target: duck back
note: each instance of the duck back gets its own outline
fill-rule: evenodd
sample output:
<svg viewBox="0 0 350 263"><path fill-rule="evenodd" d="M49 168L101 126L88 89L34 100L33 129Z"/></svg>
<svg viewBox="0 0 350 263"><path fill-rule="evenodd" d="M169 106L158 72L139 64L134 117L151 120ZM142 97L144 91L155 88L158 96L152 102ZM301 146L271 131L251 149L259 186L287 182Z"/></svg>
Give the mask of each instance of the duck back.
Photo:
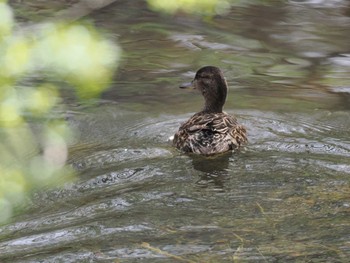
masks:
<svg viewBox="0 0 350 263"><path fill-rule="evenodd" d="M194 115L187 121L181 125L177 133L175 134L173 143L175 147L185 152L190 152L205 155L211 155L225 152L231 150L236 150L243 144L247 142L246 129L237 123L237 119L233 116L223 112L219 113L209 113L199 112Z"/></svg>

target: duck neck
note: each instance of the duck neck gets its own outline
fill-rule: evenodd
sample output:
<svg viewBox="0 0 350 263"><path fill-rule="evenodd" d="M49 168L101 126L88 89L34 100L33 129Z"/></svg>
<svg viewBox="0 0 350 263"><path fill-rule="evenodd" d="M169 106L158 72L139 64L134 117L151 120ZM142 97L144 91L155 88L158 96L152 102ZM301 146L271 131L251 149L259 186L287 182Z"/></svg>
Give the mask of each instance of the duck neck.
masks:
<svg viewBox="0 0 350 263"><path fill-rule="evenodd" d="M227 86L225 82L220 85L220 86L216 88L216 92L213 92L209 94L208 93L204 94L203 95L205 99L205 104L203 110L203 112L210 113L221 113L226 100L227 90Z"/></svg>
<svg viewBox="0 0 350 263"><path fill-rule="evenodd" d="M202 112L209 113L221 113L223 109L223 105L220 105L212 103L206 103L202 111Z"/></svg>

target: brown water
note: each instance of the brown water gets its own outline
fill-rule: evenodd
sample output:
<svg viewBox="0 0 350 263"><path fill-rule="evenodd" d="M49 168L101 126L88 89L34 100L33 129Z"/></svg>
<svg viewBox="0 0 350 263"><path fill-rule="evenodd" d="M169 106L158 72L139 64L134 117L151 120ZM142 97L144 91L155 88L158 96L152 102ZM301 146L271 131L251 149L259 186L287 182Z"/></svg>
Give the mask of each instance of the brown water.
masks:
<svg viewBox="0 0 350 263"><path fill-rule="evenodd" d="M123 49L124 58L113 84L96 105L71 105L65 116L79 134L70 148L70 164L78 171L79 179L58 189L48 189L35 193L24 213L15 217L11 223L0 228L0 262L347 262L350 255L350 138L350 6L347 1L320 1L282 1L273 5L259 4L233 7L227 15L208 20L182 15L171 17L150 12L143 1L119 1L93 14L89 18L117 39ZM204 65L215 65L222 68L230 86L229 96L225 108L226 112L235 113L248 130L250 144L239 154L229 154L215 159L193 158L175 151L168 140L182 122L202 107L202 98L197 94L178 89L179 84L192 78L196 70Z"/></svg>

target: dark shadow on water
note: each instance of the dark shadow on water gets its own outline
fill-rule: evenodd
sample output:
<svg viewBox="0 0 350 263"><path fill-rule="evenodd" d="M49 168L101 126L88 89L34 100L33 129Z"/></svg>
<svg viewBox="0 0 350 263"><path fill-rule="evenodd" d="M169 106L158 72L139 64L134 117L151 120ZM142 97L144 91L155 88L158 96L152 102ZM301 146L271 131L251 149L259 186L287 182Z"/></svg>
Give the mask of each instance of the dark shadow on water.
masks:
<svg viewBox="0 0 350 263"><path fill-rule="evenodd" d="M208 157L197 155L189 155L192 160L192 164L194 169L200 172L199 177L200 177L196 184L202 188L206 188L211 185L215 185L215 188L223 189L225 181L226 181L228 176L228 172L229 160L233 153L229 152L222 154Z"/></svg>

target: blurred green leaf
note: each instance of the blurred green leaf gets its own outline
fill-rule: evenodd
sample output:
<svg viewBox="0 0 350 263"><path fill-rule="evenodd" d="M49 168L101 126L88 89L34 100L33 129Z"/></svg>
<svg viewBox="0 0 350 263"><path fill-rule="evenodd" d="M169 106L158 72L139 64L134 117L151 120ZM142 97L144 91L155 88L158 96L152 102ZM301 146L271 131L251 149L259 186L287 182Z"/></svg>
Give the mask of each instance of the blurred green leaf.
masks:
<svg viewBox="0 0 350 263"><path fill-rule="evenodd" d="M56 107L60 106L61 99L57 80L74 88L78 96L82 98L97 96L107 88L117 67L121 52L120 48L114 43L105 38L91 26L84 26L80 24L48 23L29 31L24 29L13 33L14 23L11 7L0 1L0 61L2 68L0 75L0 208L0 222L4 222L10 218L15 205L23 201L26 195L34 188L57 183L59 178L72 178L73 170L66 166L68 151L67 143L75 134L64 120L55 119L51 116ZM41 84L21 88L18 84L24 78L33 75L40 79Z"/></svg>
<svg viewBox="0 0 350 263"><path fill-rule="evenodd" d="M178 11L183 11L192 14L207 15L211 16L217 14L221 14L228 11L227 10L230 6L229 1L225 0L175 0L171 1L155 0L148 0L148 5L149 3L150 8L154 10L172 14Z"/></svg>
<svg viewBox="0 0 350 263"><path fill-rule="evenodd" d="M11 9L6 3L6 1L0 1L0 41L6 36L10 34L11 34L14 23L13 13Z"/></svg>

